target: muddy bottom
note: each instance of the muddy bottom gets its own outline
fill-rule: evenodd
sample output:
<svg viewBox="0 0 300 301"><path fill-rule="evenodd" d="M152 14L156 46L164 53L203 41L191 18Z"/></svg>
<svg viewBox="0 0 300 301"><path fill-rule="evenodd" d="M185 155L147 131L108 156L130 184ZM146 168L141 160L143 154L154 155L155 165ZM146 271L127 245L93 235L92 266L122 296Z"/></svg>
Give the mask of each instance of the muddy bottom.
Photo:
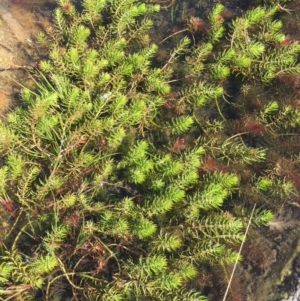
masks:
<svg viewBox="0 0 300 301"><path fill-rule="evenodd" d="M26 70L27 67L35 64L39 58L39 54L37 48L34 43L35 37L38 32L47 30L50 26L51 14L56 4L38 0L1 0L0 3L0 117L14 104L18 97L18 93L20 85L24 85L30 76Z"/></svg>

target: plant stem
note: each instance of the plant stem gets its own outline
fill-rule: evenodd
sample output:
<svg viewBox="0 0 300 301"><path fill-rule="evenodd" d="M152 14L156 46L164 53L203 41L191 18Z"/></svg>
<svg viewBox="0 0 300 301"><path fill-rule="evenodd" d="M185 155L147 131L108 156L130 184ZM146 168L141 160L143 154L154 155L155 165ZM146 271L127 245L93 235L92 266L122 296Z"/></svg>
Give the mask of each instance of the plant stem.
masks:
<svg viewBox="0 0 300 301"><path fill-rule="evenodd" d="M236 259L228 284L223 298L222 301L226 301L227 296L229 291L234 274L238 263L241 252L243 248L243 246L246 240L247 234L249 230L251 222L253 217L254 211L256 207L256 203L255 203L252 210L249 221L248 222L244 237L244 238L240 246L237 258Z"/></svg>

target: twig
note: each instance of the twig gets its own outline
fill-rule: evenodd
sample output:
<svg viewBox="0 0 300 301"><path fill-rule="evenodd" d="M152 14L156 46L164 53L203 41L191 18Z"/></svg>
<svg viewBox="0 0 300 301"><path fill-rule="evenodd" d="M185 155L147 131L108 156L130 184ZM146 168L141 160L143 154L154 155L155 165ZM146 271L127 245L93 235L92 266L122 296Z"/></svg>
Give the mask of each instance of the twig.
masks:
<svg viewBox="0 0 300 301"><path fill-rule="evenodd" d="M282 7L278 2L277 6L279 9L279 10L287 12L288 14L292 14L291 13L292 10L290 9L286 9L288 8Z"/></svg>
<svg viewBox="0 0 300 301"><path fill-rule="evenodd" d="M33 67L26 65L11 65L5 68L0 68L0 72L13 71L22 69L23 70L28 70L28 68Z"/></svg>
<svg viewBox="0 0 300 301"><path fill-rule="evenodd" d="M227 296L229 291L234 274L236 269L241 252L246 239L247 234L250 227L251 222L253 217L254 211L256 207L256 203L255 203L252 210L250 217L245 233L244 237L239 249L238 255L236 260L232 271L231 274L226 290L222 301L226 301Z"/></svg>
<svg viewBox="0 0 300 301"><path fill-rule="evenodd" d="M188 29L185 29L178 31L170 35L159 42L158 45L159 45L164 42L168 39L178 34L186 31L191 31Z"/></svg>

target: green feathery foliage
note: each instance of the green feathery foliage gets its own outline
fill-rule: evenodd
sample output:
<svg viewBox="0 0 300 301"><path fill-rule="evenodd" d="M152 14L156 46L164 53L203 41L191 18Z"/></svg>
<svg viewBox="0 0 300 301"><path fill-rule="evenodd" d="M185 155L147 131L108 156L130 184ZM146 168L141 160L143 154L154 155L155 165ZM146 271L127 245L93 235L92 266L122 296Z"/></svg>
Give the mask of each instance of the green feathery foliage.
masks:
<svg viewBox="0 0 300 301"><path fill-rule="evenodd" d="M238 173L256 166L266 159L267 151L264 143L251 144L245 137L263 135L265 128L274 129L300 125L300 114L292 105L281 105L274 98L262 106L255 117L242 120L236 133L228 129L226 107L232 105L226 100L226 82L231 74L248 83L267 84L282 75L299 73L300 69L295 60L300 49L298 41L285 45L281 21L273 19L278 6L252 8L226 26L222 17L223 5L217 4L208 17L209 30L200 42L187 37L181 38L163 64L154 63L159 47L150 41L148 33L152 25L151 14L160 10L159 5L137 0L83 0L81 12L66 0L59 0L53 15L53 29L46 35L38 35L40 47L48 47L48 55L33 72L35 87L21 90L22 106L12 110L0 124L0 149L2 157L0 172L0 197L8 215L9 230L1 232L0 275L1 295L12 295L29 300L43 296L43 300L66 300L72 295L81 300L206 300L195 286L201 265L233 264L239 256L233 247L244 240L245 218L250 215L249 202L240 212L230 207L238 195L250 194L264 196L269 192L281 200L296 192L292 179L281 177L273 173L259 174L250 180ZM257 209L252 220L254 225L265 225L272 217L271 211ZM14 288L6 286L10 281Z"/></svg>

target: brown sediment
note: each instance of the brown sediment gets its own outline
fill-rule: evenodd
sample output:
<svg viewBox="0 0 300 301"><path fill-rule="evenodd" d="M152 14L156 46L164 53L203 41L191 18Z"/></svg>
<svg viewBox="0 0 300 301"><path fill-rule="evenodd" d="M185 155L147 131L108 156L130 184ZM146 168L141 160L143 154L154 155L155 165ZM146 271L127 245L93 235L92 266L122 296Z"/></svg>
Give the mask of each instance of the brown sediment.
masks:
<svg viewBox="0 0 300 301"><path fill-rule="evenodd" d="M0 17L5 21L7 25L13 33L16 38L21 42L28 39L29 38L29 34L26 33L21 25L8 11L4 11L0 9Z"/></svg>
<svg viewBox="0 0 300 301"><path fill-rule="evenodd" d="M10 105L11 100L10 96L5 93L1 91L0 92L0 115L1 115L7 111Z"/></svg>
<svg viewBox="0 0 300 301"><path fill-rule="evenodd" d="M39 32L45 30L50 26L50 22L45 17L45 12L47 12L47 8L43 9L43 17L40 10L33 11L29 9L35 5L41 7L47 3L56 3L52 0L17 0L0 0L0 119L11 107L17 103L17 97L20 85L24 85L28 80L28 74L20 68L38 60L38 52L36 47L32 41L34 36ZM49 16L51 12L48 8Z"/></svg>
<svg viewBox="0 0 300 301"><path fill-rule="evenodd" d="M40 4L52 3L56 3L56 0L7 0L5 1L9 4L29 5Z"/></svg>

